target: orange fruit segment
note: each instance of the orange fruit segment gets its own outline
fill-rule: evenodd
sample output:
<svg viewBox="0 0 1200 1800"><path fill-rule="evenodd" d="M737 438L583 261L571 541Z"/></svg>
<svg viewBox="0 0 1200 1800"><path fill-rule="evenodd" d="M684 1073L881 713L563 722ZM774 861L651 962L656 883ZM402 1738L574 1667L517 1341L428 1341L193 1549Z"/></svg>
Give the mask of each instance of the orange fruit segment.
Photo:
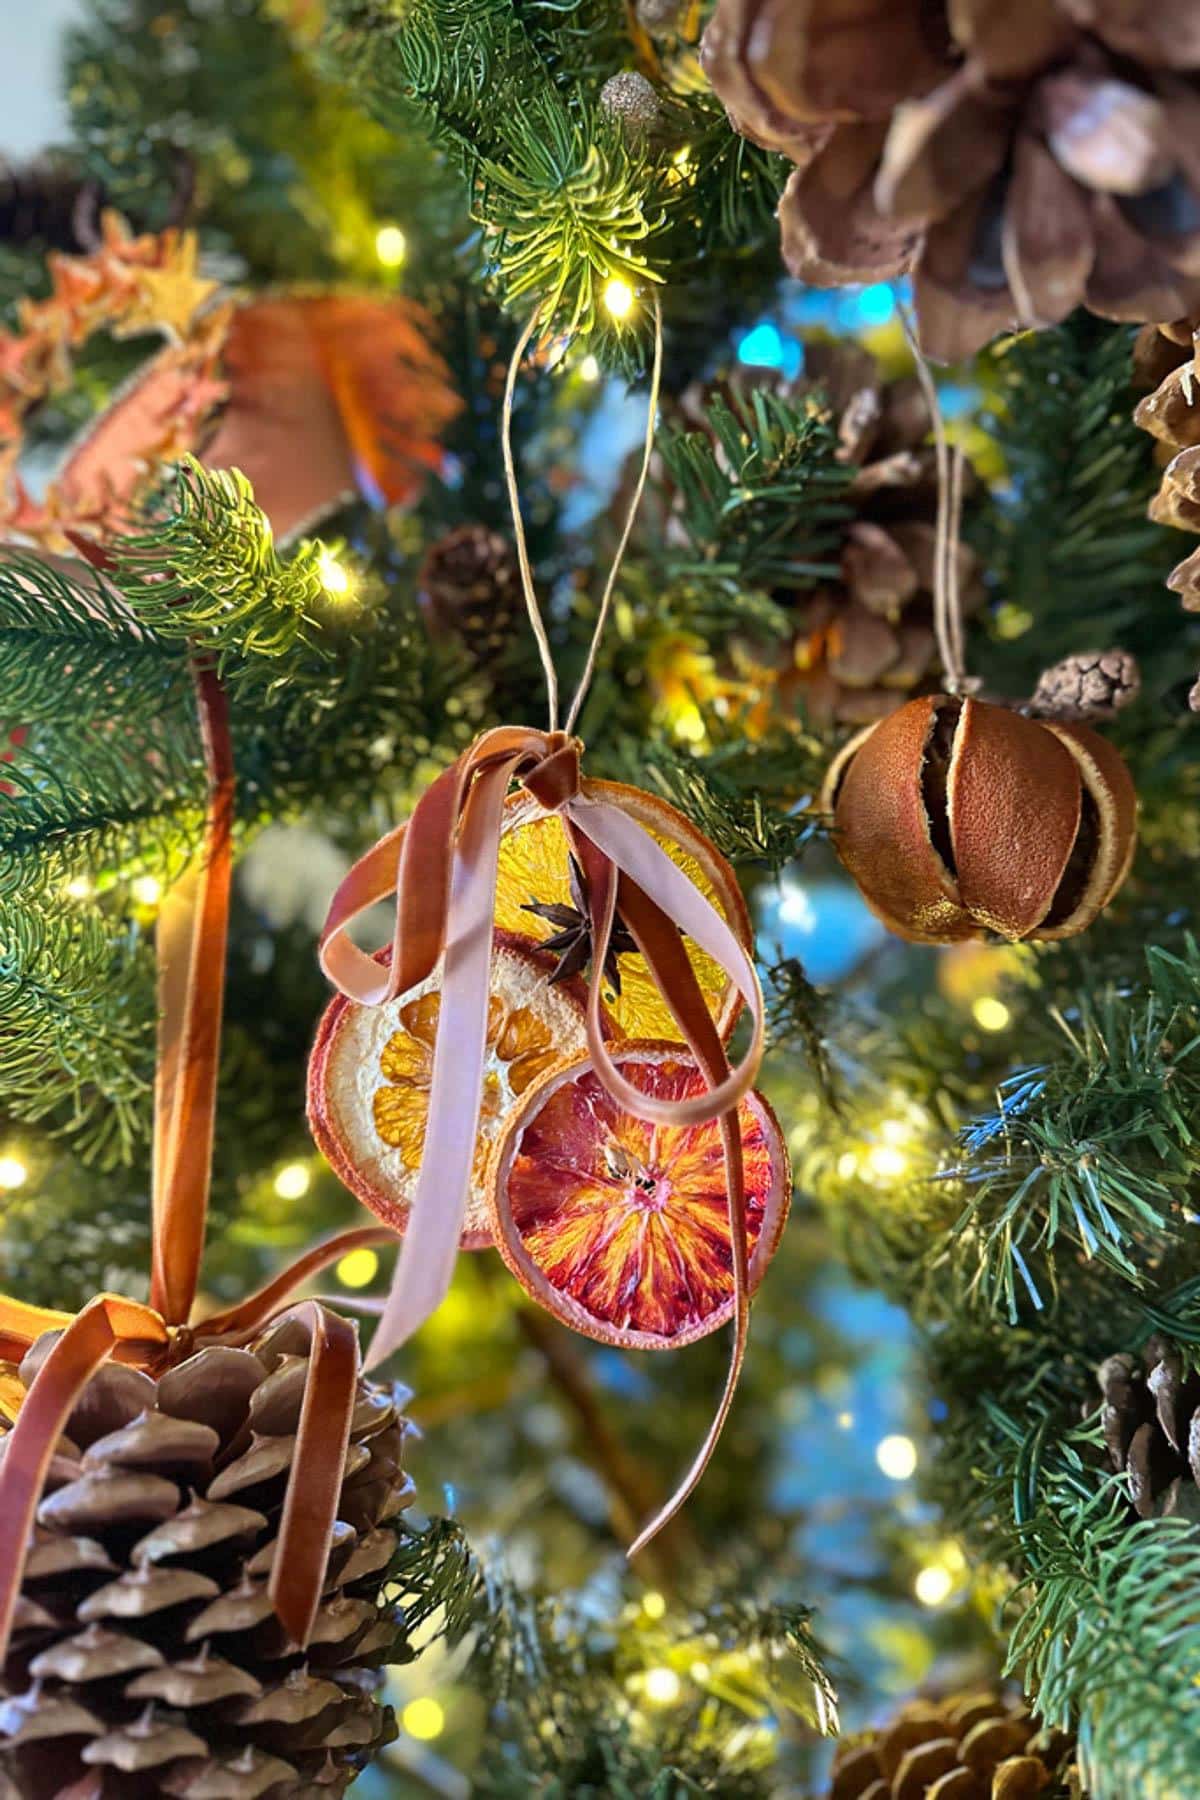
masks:
<svg viewBox="0 0 1200 1800"><path fill-rule="evenodd" d="M531 1296L571 1327L603 1342L638 1348L673 1349L714 1331L732 1316L734 1296L724 1154L718 1122L684 1126L652 1125L634 1116L609 1095L586 1056L558 1064L533 1086L513 1110L493 1155L490 1180L494 1239L507 1265ZM790 1170L782 1134L768 1102L755 1091L737 1109L743 1149L750 1287L757 1287L777 1245L790 1202ZM687 1098L705 1091L706 1083L689 1050L659 1041L622 1043L612 1053L622 1073L643 1091L664 1098Z"/></svg>
<svg viewBox="0 0 1200 1800"><path fill-rule="evenodd" d="M401 1232L407 1221L423 1156L441 998L440 969L404 996L380 1006L361 1006L339 995L329 1006L320 1025L309 1066L308 1111L315 1140L341 1181L376 1215ZM461 1242L464 1248L484 1248L492 1242L484 1184L491 1148L514 1102L568 1050L580 1050L586 1042L584 993L578 982L550 984L548 966L528 941L497 932L493 946L484 1083L468 1211Z"/></svg>
<svg viewBox="0 0 1200 1800"><path fill-rule="evenodd" d="M507 801L500 850L495 922L499 928L543 940L553 934L556 926L525 909L530 901L566 906L571 902L568 849L564 825L557 815L545 813L529 795L519 791ZM749 953L753 953L750 924L742 894L730 865L684 816L656 797L624 784L585 780L582 789L598 798L617 798L668 854L720 914ZM672 1014L663 1000L640 953L627 953L620 957L621 993L615 994L606 979L603 985L605 1006L618 1036L677 1040L679 1034ZM685 938L699 985L724 1037L730 1034L741 1006L740 997L719 965ZM679 837L688 848L680 849L672 837Z"/></svg>

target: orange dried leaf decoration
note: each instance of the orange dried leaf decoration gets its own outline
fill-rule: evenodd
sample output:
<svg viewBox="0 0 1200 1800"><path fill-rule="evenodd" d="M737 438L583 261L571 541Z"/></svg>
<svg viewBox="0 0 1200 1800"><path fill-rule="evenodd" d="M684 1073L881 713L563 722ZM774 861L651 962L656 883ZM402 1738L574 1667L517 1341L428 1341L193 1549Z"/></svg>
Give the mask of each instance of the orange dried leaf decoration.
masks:
<svg viewBox="0 0 1200 1800"><path fill-rule="evenodd" d="M129 525L132 506L162 464L195 450L210 467L242 469L279 537L287 537L357 491L379 504L408 502L440 459L437 436L459 409L445 364L431 345L433 321L409 301L365 295L285 294L240 306L214 303L217 285L198 275L196 236L175 230L134 238L117 215L108 213L101 249L85 257L51 256L52 295L44 301L23 303L18 333L0 333L0 530L59 552L71 549L71 531L102 539ZM100 329L123 337L149 331L168 339L77 441L42 500L31 498L17 475L25 417L34 406L71 381L73 351Z"/></svg>
<svg viewBox="0 0 1200 1800"><path fill-rule="evenodd" d="M397 504L412 500L427 472L440 467L439 435L461 408L442 359L432 347L433 320L412 302L350 294L277 297L252 303L234 314L222 361L231 397L202 458L210 467L237 467L250 479L257 500L280 537L288 537L358 490L377 503Z"/></svg>

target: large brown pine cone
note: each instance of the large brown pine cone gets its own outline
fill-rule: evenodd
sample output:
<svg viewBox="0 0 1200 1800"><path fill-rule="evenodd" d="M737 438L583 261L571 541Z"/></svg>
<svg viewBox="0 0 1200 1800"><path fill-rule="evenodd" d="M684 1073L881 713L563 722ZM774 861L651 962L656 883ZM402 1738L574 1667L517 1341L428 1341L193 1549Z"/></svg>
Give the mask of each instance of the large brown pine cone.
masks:
<svg viewBox="0 0 1200 1800"><path fill-rule="evenodd" d="M206 1346L155 1381L141 1371L109 1363L93 1378L67 1424L38 1513L13 1638L0 1685L0 1795L28 1800L326 1800L341 1793L396 1728L377 1696L380 1668L396 1652L400 1627L382 1591L398 1540L393 1521L412 1495L400 1462L407 1423L397 1407L403 1396L361 1378L326 1586L307 1653L291 1646L274 1616L266 1585L295 1439L309 1353L309 1334L300 1319L284 1316L247 1349ZM22 1363L18 1379L30 1382L52 1339L46 1334Z"/></svg>
<svg viewBox="0 0 1200 1800"><path fill-rule="evenodd" d="M1200 1521L1200 1376L1187 1372L1180 1354L1164 1339L1155 1335L1147 1345L1141 1366L1133 1356L1121 1354L1107 1358L1097 1374L1103 1398L1101 1423L1113 1470L1126 1472L1133 1506L1141 1517L1174 1516Z"/></svg>
<svg viewBox="0 0 1200 1800"><path fill-rule="evenodd" d="M828 1800L1026 1800L1038 1794L1050 1800L1069 1794L1070 1740L1061 1732L1039 1731L1026 1709L1018 1701L987 1691L959 1694L937 1702L919 1701L907 1705L882 1729L838 1747Z"/></svg>
<svg viewBox="0 0 1200 1800"><path fill-rule="evenodd" d="M1160 523L1200 534L1200 357L1196 337L1200 322L1199 315L1178 322L1148 326L1138 335L1134 356L1135 368L1144 383L1155 388L1137 404L1133 421L1159 441L1163 466L1161 484L1149 508L1150 517ZM1196 551L1175 567L1166 584L1181 595L1185 609L1200 612L1200 551Z"/></svg>
<svg viewBox="0 0 1200 1800"><path fill-rule="evenodd" d="M1176 317L1200 307L1200 9L1190 0L1136 6L1117 0L891 0L720 0L702 47L708 75L739 130L796 161L780 210L784 259L794 274L819 285L887 279L911 269L921 342L931 355L949 360L972 354L1000 330L1057 323L1080 303L1104 318L1141 321Z"/></svg>

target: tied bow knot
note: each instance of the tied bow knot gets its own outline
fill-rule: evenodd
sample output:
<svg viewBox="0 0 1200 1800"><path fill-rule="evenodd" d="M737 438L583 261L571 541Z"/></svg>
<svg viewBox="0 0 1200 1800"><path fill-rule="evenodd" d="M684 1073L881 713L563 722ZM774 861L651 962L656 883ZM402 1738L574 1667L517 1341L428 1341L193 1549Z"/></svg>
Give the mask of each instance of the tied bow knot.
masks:
<svg viewBox="0 0 1200 1800"><path fill-rule="evenodd" d="M580 793L582 744L579 739L560 732L547 733L547 746L544 756L520 777L523 787L547 813L557 813Z"/></svg>

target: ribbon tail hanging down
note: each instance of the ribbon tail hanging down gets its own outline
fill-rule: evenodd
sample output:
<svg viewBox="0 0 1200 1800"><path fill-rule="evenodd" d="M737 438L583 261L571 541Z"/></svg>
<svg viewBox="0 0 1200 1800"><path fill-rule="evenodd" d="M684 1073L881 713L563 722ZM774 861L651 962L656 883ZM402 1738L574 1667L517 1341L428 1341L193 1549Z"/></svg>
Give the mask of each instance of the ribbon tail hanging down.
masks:
<svg viewBox="0 0 1200 1800"><path fill-rule="evenodd" d="M469 1196L483 1088L490 993L490 975L501 819L512 766L507 761L479 772L466 799L459 835L448 906L439 1016L424 1145L413 1204L388 1301L367 1358L367 1367L374 1367L406 1341L437 1308L450 1288Z"/></svg>
<svg viewBox="0 0 1200 1800"><path fill-rule="evenodd" d="M572 838L586 875L591 898L594 967L603 967L619 897L622 915L704 1075L711 1095L729 1083L730 1070L725 1048L709 1011L678 929L669 914L580 831L572 827ZM727 1375L714 1417L692 1464L669 1500L638 1534L626 1553L631 1558L639 1553L682 1508L699 1483L718 1444L735 1397L745 1357L749 1328L749 1277L743 1155L737 1100L718 1116L725 1167L734 1297L734 1333Z"/></svg>

